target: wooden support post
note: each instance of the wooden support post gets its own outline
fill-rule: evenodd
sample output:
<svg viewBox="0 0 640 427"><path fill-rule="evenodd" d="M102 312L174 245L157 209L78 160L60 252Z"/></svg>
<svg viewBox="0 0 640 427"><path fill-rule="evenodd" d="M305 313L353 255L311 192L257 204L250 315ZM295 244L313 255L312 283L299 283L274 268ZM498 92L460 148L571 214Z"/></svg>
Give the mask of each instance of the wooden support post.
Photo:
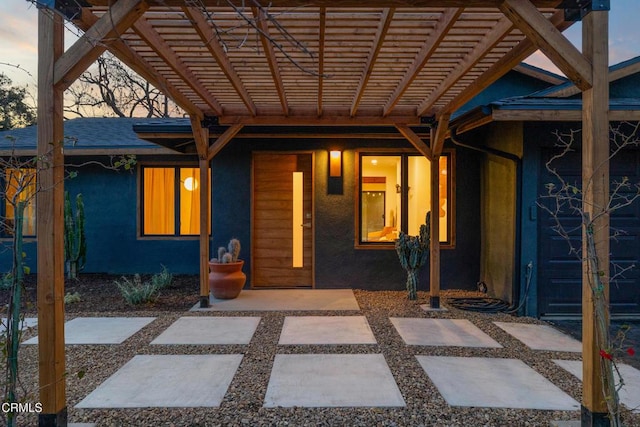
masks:
<svg viewBox="0 0 640 427"><path fill-rule="evenodd" d="M205 308L209 306L209 281L208 283L209 271L208 265L209 259L209 224L210 200L209 196L210 192L209 179L209 161L205 158L200 158L199 162L200 174L200 307ZM208 128L206 133L208 134Z"/></svg>
<svg viewBox="0 0 640 427"><path fill-rule="evenodd" d="M594 225L594 236L599 268L604 286L604 299L609 302L609 215L603 212L609 201L609 121L608 114L609 98L608 75L608 11L592 11L583 19L583 53L592 66L592 88L583 91L582 156L583 211L591 218L598 217ZM588 277L590 269L586 261L587 257L586 239L583 231L583 259L582 268L583 274L582 323L583 361L582 426L608 426L607 409L604 396L600 353L601 345L598 341L596 328L597 322L602 320L596 319L593 297ZM608 306L604 321L608 331Z"/></svg>
<svg viewBox="0 0 640 427"><path fill-rule="evenodd" d="M435 309L440 309L440 268L439 215L439 164L440 154L444 139L443 135L447 130L439 128L446 123L438 123L438 130L431 129L430 132L432 159L431 157L430 178L431 201L430 238L430 308ZM442 141L437 141L437 135L440 135ZM446 121L448 124L448 116Z"/></svg>
<svg viewBox="0 0 640 427"><path fill-rule="evenodd" d="M64 26L61 16L46 8L40 8L38 16L38 120L37 153L40 160L38 179L37 210L37 286L39 375L40 401L43 407L39 417L39 426L67 426L65 383L64 308L64 220L63 214L64 194L63 115L63 92L54 87L54 67L57 59L62 55L64 48L63 30Z"/></svg>
<svg viewBox="0 0 640 427"><path fill-rule="evenodd" d="M209 270L208 265L210 252L209 251L209 215L210 207L209 166L208 152L209 148L209 129L201 124L202 116L197 114L191 114L190 119L191 125L199 157L200 221L199 251L200 255L200 307L205 308L209 306L209 284L208 280Z"/></svg>

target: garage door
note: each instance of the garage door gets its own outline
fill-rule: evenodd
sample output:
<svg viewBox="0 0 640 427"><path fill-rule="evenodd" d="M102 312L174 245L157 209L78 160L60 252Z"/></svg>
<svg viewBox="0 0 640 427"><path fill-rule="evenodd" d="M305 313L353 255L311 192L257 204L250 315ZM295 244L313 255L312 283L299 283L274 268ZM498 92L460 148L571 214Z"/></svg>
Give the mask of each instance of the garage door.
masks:
<svg viewBox="0 0 640 427"><path fill-rule="evenodd" d="M539 209L538 234L539 238L538 289L538 311L540 315L573 314L581 314L581 263L577 256L570 253L567 241L553 230L555 219L543 209ZM611 312L619 314L640 313L640 239L640 199L630 206L625 207L614 213L611 219L612 233L618 234L611 242L611 274L613 275L617 267L625 268L635 264L635 267L615 279L610 288ZM628 177L631 182L640 183L640 151L630 150L613 158L611 162L611 183L612 187L624 177ZM567 182L580 184L581 168L580 153L574 152L553 163L558 172ZM554 178L545 167L546 162L556 153L553 149L544 149L542 152L539 194L546 193L546 184L554 182ZM578 227L571 235L572 244L576 247L580 247L581 233L579 229L580 222L578 216L565 213L559 217L566 229Z"/></svg>

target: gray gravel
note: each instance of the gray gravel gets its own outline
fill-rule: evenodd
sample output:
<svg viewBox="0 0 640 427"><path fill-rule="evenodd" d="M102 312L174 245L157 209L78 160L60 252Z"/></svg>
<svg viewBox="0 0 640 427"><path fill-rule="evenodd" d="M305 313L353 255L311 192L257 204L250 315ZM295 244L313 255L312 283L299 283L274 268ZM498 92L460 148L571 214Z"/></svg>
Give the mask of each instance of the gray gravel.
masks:
<svg viewBox="0 0 640 427"><path fill-rule="evenodd" d="M531 350L492 323L496 321L544 323L532 318L517 318L503 314L481 314L452 309L448 312L428 313L419 307L428 301L428 294L419 291L419 302L407 301L405 291L354 291L362 311L318 312L213 312L187 313L183 310L131 312L76 312L67 315L68 319L80 316L157 316L156 320L120 345L87 345L67 346L67 399L70 422L92 422L102 426L390 426L549 426L551 421L578 419L579 412L449 407L421 368L414 355L483 356L521 359L575 399L581 402L581 386L578 380L552 363L552 359L580 359L580 354ZM74 409L75 405L134 356L138 354L225 354L244 353L243 360L219 408L169 408L104 410L90 409ZM262 408L274 356L285 353L380 353L384 355L406 402L405 408ZM278 346L279 333L286 315L365 315L378 341L377 345L298 346ZM152 346L148 344L178 318L184 316L261 316L262 320L250 345L210 345ZM389 321L389 317L408 317L467 318L503 345L502 349L406 346ZM25 390L33 393L37 385L37 346L23 346L21 350L21 371ZM640 414L625 414L625 425L640 426ZM20 425L38 425L35 417L26 417ZM444 291L442 300L452 293Z"/></svg>

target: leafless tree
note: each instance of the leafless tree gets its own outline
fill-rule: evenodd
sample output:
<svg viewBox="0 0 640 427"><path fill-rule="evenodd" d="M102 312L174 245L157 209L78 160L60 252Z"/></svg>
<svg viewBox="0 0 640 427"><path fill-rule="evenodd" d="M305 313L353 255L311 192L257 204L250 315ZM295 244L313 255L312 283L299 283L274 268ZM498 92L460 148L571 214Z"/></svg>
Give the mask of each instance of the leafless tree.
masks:
<svg viewBox="0 0 640 427"><path fill-rule="evenodd" d="M179 107L158 89L124 65L117 59L110 54L105 54L99 58L94 66L84 73L79 78L67 91L65 103L65 112L74 116L85 117L105 116L110 117L169 117L182 116L182 112Z"/></svg>

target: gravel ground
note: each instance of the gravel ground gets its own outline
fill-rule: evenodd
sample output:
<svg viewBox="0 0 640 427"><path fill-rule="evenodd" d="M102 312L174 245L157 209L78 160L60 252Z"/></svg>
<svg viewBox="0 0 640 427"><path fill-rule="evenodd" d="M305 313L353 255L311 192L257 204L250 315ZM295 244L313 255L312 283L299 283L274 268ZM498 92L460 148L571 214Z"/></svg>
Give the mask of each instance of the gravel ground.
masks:
<svg viewBox="0 0 640 427"><path fill-rule="evenodd" d="M120 345L83 345L67 347L67 402L70 422L92 422L102 426L391 426L548 426L551 420L579 419L579 412L449 407L416 361L415 355L479 356L521 359L575 399L581 402L581 386L578 380L552 363L552 359L579 359L579 354L562 352L532 351L491 322L496 321L544 323L532 318L517 318L504 314L482 314L452 309L448 312L426 313L419 307L428 301L427 293L419 292L419 301L411 302L406 299L406 293L398 291L354 291L362 310L333 312L262 312L186 313L197 300L198 288L197 279L192 277L177 277L174 286L166 291L155 304L133 308L126 305L117 294L109 276L86 276L75 282L68 282L67 290L80 293L83 301L66 306L67 320L81 316L157 316L156 320ZM239 353L245 355L220 408L171 408L101 410L95 409L74 409L75 405L135 355L140 354L224 354ZM263 408L262 405L275 355L285 353L375 353L384 355L406 402L405 408ZM301 346L278 347L279 334L286 315L365 315L378 341L376 345ZM202 316L261 316L262 320L250 345L183 346L149 346L150 342L178 318L185 315ZM406 346L389 321L389 317L467 318L503 345L502 349ZM20 355L25 401L35 401L37 381L37 346L22 346ZM640 426L640 415L627 413L624 419L627 426ZM444 291L443 302L448 296L471 295L459 291ZM19 425L37 425L35 417L26 417ZM33 295L32 283L27 285L27 293Z"/></svg>

